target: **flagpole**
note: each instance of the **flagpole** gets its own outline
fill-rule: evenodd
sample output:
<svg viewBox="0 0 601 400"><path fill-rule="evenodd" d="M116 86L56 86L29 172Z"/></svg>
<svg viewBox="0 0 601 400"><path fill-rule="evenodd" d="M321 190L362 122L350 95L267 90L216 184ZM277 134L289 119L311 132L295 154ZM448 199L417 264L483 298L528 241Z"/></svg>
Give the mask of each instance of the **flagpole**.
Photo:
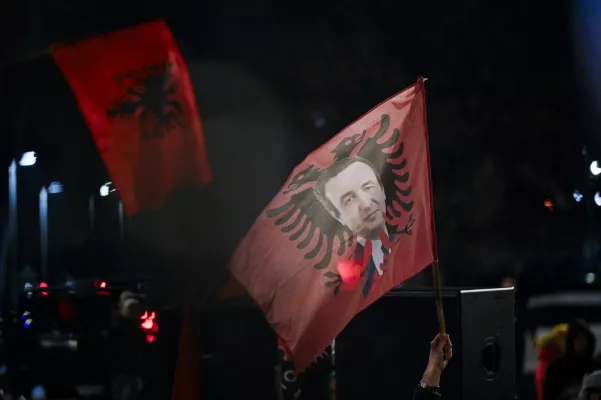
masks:
<svg viewBox="0 0 601 400"><path fill-rule="evenodd" d="M442 286L440 277L440 273L438 257L438 252L435 234L435 223L433 197L433 188L431 170L430 150L429 145L426 102L425 91L425 83L428 79L423 77L419 77L417 82L421 84L424 92L423 97L423 107L424 125L426 129L426 140L428 163L429 168L428 172L429 176L430 192L430 206L432 222L432 228L434 233L433 244L433 250L435 257L435 262L432 264L434 289L439 329L439 333L446 334L446 326L444 314L444 310L442 296Z"/></svg>
<svg viewBox="0 0 601 400"><path fill-rule="evenodd" d="M442 296L442 287L440 277L439 263L437 260L432 266L433 272L434 282L434 288L436 305L439 328L440 333L446 334L446 328L444 312Z"/></svg>
<svg viewBox="0 0 601 400"><path fill-rule="evenodd" d="M40 247L41 269L41 275L45 281L48 277L48 205L48 192L46 187L42 187L39 194L39 211L40 233Z"/></svg>

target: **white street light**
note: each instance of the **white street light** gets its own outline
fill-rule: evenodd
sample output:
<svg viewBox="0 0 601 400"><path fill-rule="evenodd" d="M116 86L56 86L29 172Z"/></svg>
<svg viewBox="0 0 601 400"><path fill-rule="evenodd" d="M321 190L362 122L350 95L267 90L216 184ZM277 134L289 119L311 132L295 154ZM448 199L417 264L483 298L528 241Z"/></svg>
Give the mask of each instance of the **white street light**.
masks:
<svg viewBox="0 0 601 400"><path fill-rule="evenodd" d="M587 273L585 276L585 281L587 284L591 284L595 282L596 278L596 274L594 273Z"/></svg>
<svg viewBox="0 0 601 400"><path fill-rule="evenodd" d="M55 194L62 193L63 191L63 185L58 181L53 181L55 182L51 182L48 188L48 193L51 194Z"/></svg>
<svg viewBox="0 0 601 400"><path fill-rule="evenodd" d="M595 176L599 175L601 172L601 168L599 165L598 161L593 161L590 166L590 169L591 173Z"/></svg>
<svg viewBox="0 0 601 400"><path fill-rule="evenodd" d="M109 195L110 193L115 191L114 187L113 189L112 186L112 182L108 182L106 183L100 187L100 191L99 189L100 196L105 197Z"/></svg>
<svg viewBox="0 0 601 400"><path fill-rule="evenodd" d="M598 192L597 192L594 197L594 200L597 206L601 206L601 194Z"/></svg>
<svg viewBox="0 0 601 400"><path fill-rule="evenodd" d="M19 164L24 167L27 166L33 166L36 162L37 158L34 151L28 151L23 154L20 160Z"/></svg>
<svg viewBox="0 0 601 400"><path fill-rule="evenodd" d="M99 192L102 197L108 196L109 192L109 188L108 188L107 184L105 184L101 186Z"/></svg>

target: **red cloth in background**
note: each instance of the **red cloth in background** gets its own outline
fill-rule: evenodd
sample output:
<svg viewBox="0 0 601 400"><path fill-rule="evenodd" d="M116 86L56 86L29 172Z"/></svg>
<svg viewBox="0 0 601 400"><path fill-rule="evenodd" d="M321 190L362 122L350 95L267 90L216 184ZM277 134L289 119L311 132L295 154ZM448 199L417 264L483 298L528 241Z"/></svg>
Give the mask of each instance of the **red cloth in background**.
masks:
<svg viewBox="0 0 601 400"><path fill-rule="evenodd" d="M52 46L53 57L70 85L101 156L121 197L126 213L131 214L144 210L161 208L172 190L178 187L193 187L209 183L212 178L200 119L186 64L165 21L156 21L116 31L69 44Z"/></svg>
<svg viewBox="0 0 601 400"><path fill-rule="evenodd" d="M538 400L543 400L543 390L544 380L547 368L552 361L558 357L562 355L562 351L558 349L554 348L541 348L538 353L538 359L536 367L535 376L535 381L537 396Z"/></svg>
<svg viewBox="0 0 601 400"><path fill-rule="evenodd" d="M202 374L200 362L199 358L200 354L198 346L199 339L193 324L193 313L188 309L185 313L181 330L178 351L178 356L174 376L171 398L171 400L201 400L204 398L201 386Z"/></svg>

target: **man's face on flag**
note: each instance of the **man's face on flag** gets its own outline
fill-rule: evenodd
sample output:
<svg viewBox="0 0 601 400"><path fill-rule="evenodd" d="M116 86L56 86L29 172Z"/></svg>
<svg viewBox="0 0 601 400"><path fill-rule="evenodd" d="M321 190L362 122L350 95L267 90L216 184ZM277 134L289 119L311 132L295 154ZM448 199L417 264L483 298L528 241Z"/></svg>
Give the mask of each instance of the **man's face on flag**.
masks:
<svg viewBox="0 0 601 400"><path fill-rule="evenodd" d="M385 212L385 193L372 167L364 162L358 161L349 165L325 184L325 194L339 212L339 221L361 237L377 239L380 231L384 224L383 212Z"/></svg>

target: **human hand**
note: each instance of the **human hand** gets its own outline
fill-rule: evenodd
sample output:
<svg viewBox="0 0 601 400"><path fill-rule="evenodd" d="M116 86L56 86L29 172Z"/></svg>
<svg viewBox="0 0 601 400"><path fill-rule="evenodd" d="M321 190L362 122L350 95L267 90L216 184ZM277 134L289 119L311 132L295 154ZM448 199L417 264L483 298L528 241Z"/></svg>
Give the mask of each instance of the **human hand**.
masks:
<svg viewBox="0 0 601 400"><path fill-rule="evenodd" d="M429 386L439 386L440 378L442 372L445 368L449 360L452 360L452 344L448 335L439 333L431 343L428 365L422 379L422 382Z"/></svg>

